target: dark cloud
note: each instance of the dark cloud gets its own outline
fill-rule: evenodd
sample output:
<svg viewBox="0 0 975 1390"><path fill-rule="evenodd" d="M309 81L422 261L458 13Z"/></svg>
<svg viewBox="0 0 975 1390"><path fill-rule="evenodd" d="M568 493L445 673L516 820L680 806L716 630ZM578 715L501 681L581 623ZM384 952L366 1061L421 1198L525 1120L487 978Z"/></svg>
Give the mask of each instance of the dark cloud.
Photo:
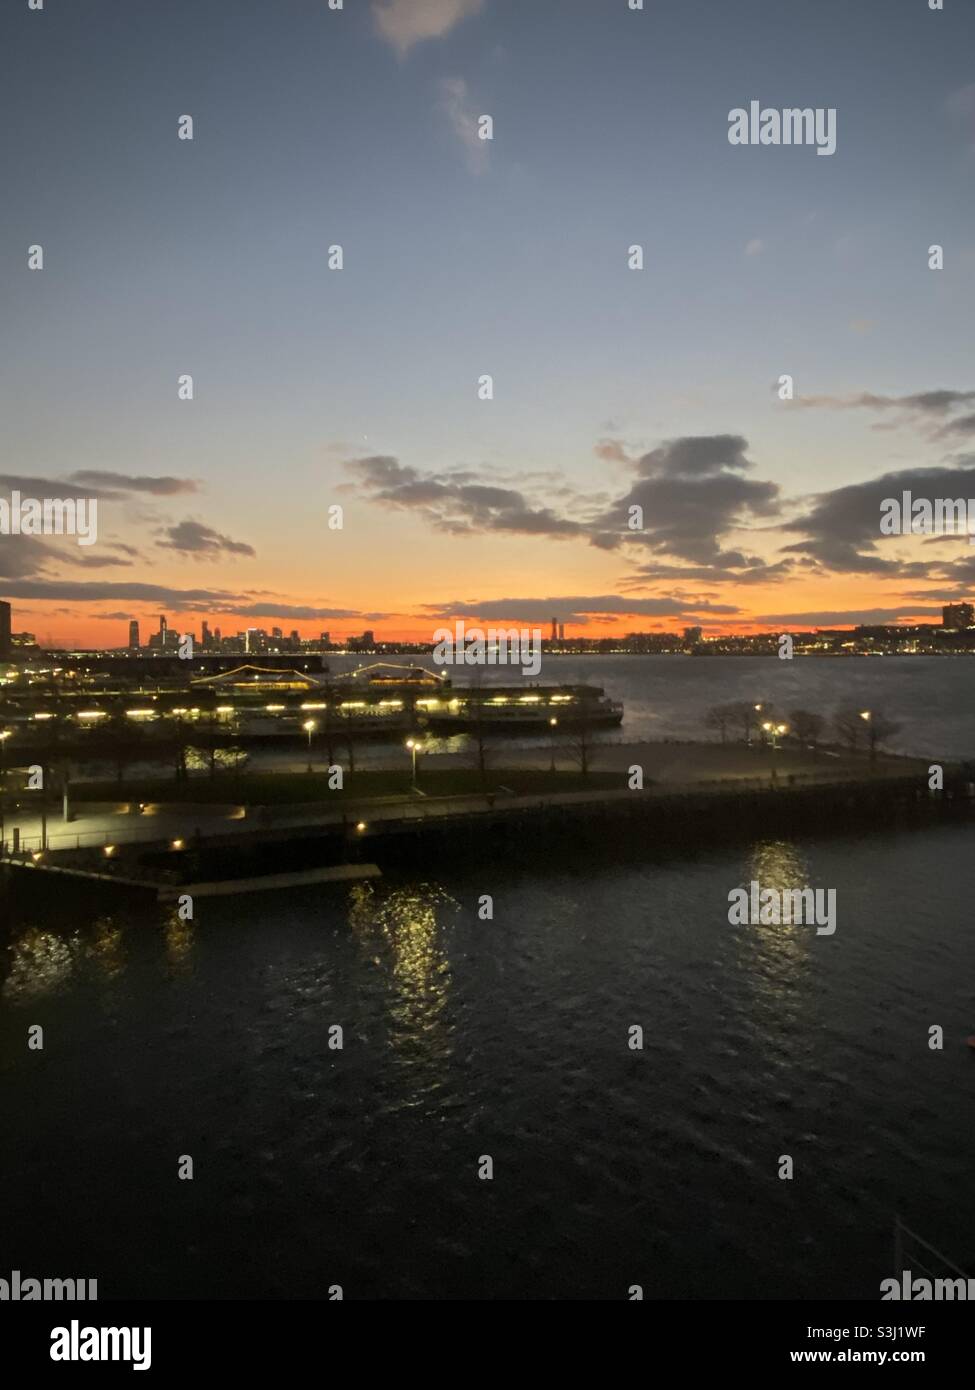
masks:
<svg viewBox="0 0 975 1390"><path fill-rule="evenodd" d="M347 619L355 619L363 621L384 621L391 615L384 613L363 613L355 609L329 608L273 603L246 605L231 605L224 608L214 607L213 612L226 612L242 618L258 617L302 620Z"/></svg>
<svg viewBox="0 0 975 1390"><path fill-rule="evenodd" d="M894 396L863 392L845 396L816 395L797 398L796 404L805 408L821 408L838 410L863 409L882 411L894 409L928 416L944 416L954 409L975 401L975 390L961 391L950 389L936 389L930 391Z"/></svg>
<svg viewBox="0 0 975 1390"><path fill-rule="evenodd" d="M156 496L168 496L199 492L199 487L195 481L168 476L138 476L100 470L81 470L70 474L70 481L99 488L115 489L122 492L147 493Z"/></svg>
<svg viewBox="0 0 975 1390"><path fill-rule="evenodd" d="M155 542L160 548L170 549L199 558L214 560L227 555L256 556L256 551L248 544L234 540L197 521L186 520L164 529L167 539Z"/></svg>
<svg viewBox="0 0 975 1390"><path fill-rule="evenodd" d="M390 456L371 456L350 461L347 466L359 488L369 500L390 507L415 511L438 530L453 533L501 532L565 538L585 536L585 527L580 521L559 516L551 507L535 505L519 490L471 480L473 475L466 471L424 474Z"/></svg>
<svg viewBox="0 0 975 1390"><path fill-rule="evenodd" d="M763 564L761 559L722 549L721 538L729 532L754 524L755 519L776 516L781 506L779 485L743 476L754 466L746 455L747 441L739 435L723 435L678 437L643 455L634 465L638 478L629 491L600 516L592 529L593 543L611 549L625 541L642 544L658 554L692 562L693 567L713 569L715 579L724 571L746 570ZM633 505L642 508L643 532L629 532L626 525Z"/></svg>
<svg viewBox="0 0 975 1390"><path fill-rule="evenodd" d="M552 507L550 486L543 500L521 489L470 481L470 473L424 473L387 455L355 459L348 465L359 489L367 499L388 506L412 510L439 530L455 533L501 532L564 539L580 538L603 550L638 545L702 566L714 566L716 573L753 570L764 562L736 551L722 550L722 534L779 513L778 485L744 477L753 466L746 456L747 442L740 435L686 436L672 440L638 458L629 458L621 444L605 440L597 447L603 457L626 462L638 477L628 493L607 505L602 499L579 499L559 488L561 507ZM631 506L643 508L644 530L636 533L628 527ZM535 484L539 486L539 475L527 475Z"/></svg>
<svg viewBox="0 0 975 1390"><path fill-rule="evenodd" d="M912 618L921 617L941 616L941 607L916 605L902 608L880 608L857 610L841 610L763 615L757 616L753 621L760 625L775 625L783 628L836 627L866 625L885 625Z"/></svg>
<svg viewBox="0 0 975 1390"><path fill-rule="evenodd" d="M876 549L883 538L880 532L881 503L888 497L899 498L905 490L920 498L975 498L975 464L963 467L934 467L903 470L815 495L805 515L784 523L783 530L802 533L805 539L784 548L787 552L798 553L814 559L833 572L922 579L929 576L931 564L883 558Z"/></svg>
<svg viewBox="0 0 975 1390"><path fill-rule="evenodd" d="M708 615L731 615L742 611L735 606L692 601L677 597L636 598L612 595L560 595L537 598L506 598L486 600L457 599L424 606L431 621L439 623L461 618L467 621L502 623L522 622L541 627L547 634L552 618L578 625L617 615L662 618L690 618Z"/></svg>
<svg viewBox="0 0 975 1390"><path fill-rule="evenodd" d="M52 556L51 550L41 538L0 535L0 577L14 579L24 578L43 573Z"/></svg>
<svg viewBox="0 0 975 1390"><path fill-rule="evenodd" d="M70 601L88 603L113 600L150 603L188 611L195 607L207 608L218 603L228 604L233 602L235 595L219 590L197 589L179 589L168 586L126 581L82 581L42 578L22 578L4 584L4 597L9 598Z"/></svg>

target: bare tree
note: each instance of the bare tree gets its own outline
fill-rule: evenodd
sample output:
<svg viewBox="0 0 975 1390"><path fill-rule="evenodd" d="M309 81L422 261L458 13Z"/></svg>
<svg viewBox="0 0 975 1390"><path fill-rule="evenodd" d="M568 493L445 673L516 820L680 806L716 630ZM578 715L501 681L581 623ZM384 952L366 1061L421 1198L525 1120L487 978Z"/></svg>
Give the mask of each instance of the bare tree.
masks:
<svg viewBox="0 0 975 1390"><path fill-rule="evenodd" d="M746 702L735 702L723 707L727 712L730 724L736 724L740 727L742 741L746 743L750 742L752 732L763 717L761 713L767 706Z"/></svg>
<svg viewBox="0 0 975 1390"><path fill-rule="evenodd" d="M883 744L897 735L900 731L901 726L887 717L882 711L871 710L863 712L868 716L864 721L866 725L870 762L875 762L878 749Z"/></svg>
<svg viewBox="0 0 975 1390"><path fill-rule="evenodd" d="M841 743L852 753L856 753L866 732L863 711L847 708L838 710L833 716L832 722Z"/></svg>
<svg viewBox="0 0 975 1390"><path fill-rule="evenodd" d="M790 712L788 719L790 729L798 741L805 745L811 745L816 752L825 726L825 720L818 714L802 709L797 709Z"/></svg>
<svg viewBox="0 0 975 1390"><path fill-rule="evenodd" d="M709 729L718 731L720 735L720 740L723 745L726 741L729 726L735 722L738 715L738 707L730 704L709 707L705 717L705 726Z"/></svg>
<svg viewBox="0 0 975 1390"><path fill-rule="evenodd" d="M597 693L592 687L582 686L577 688L578 692L577 703L571 707L571 724L568 745L574 761L579 765L583 778L588 778L593 754L593 737L595 729L594 712Z"/></svg>

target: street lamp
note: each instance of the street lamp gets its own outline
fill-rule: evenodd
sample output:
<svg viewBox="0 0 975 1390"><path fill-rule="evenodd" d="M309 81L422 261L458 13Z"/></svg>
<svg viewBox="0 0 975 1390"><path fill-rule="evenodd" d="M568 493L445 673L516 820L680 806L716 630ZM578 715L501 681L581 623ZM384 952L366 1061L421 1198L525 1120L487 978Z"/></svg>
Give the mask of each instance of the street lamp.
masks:
<svg viewBox="0 0 975 1390"><path fill-rule="evenodd" d="M2 730L0 734L0 854L5 853L5 782L6 778L5 751L6 740L11 736L11 730Z"/></svg>
<svg viewBox="0 0 975 1390"><path fill-rule="evenodd" d="M412 774L411 789L417 792L417 761L418 741L410 737L406 742L406 747L411 750L412 756Z"/></svg>
<svg viewBox="0 0 975 1390"><path fill-rule="evenodd" d="M549 724L552 730L551 751L550 771L553 775L556 771L555 760L555 730L558 724L558 720L555 716L549 719Z"/></svg>
<svg viewBox="0 0 975 1390"><path fill-rule="evenodd" d="M306 731L308 738L308 763L307 770L310 774L313 770L312 763L312 736L314 731L317 726L317 721L310 719L303 723L302 727Z"/></svg>

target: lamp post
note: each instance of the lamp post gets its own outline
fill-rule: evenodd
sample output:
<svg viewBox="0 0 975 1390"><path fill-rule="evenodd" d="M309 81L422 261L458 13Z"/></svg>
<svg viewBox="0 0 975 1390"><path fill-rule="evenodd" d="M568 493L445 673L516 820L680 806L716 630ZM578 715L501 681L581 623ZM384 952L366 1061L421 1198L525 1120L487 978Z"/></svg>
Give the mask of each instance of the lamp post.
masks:
<svg viewBox="0 0 975 1390"><path fill-rule="evenodd" d="M555 730L558 724L558 720L555 716L549 719L550 729L552 729L551 744L550 773L554 774L556 770L555 759Z"/></svg>
<svg viewBox="0 0 975 1390"><path fill-rule="evenodd" d="M309 774L313 771L312 760L312 736L314 731L317 726L317 721L310 719L303 723L303 729L306 731L308 739L308 761L307 770Z"/></svg>
<svg viewBox="0 0 975 1390"><path fill-rule="evenodd" d="M6 776L5 749L6 741L11 735L11 730L2 730L0 734L0 854L5 853L5 788Z"/></svg>
<svg viewBox="0 0 975 1390"><path fill-rule="evenodd" d="M867 725L869 758L872 764L875 759L875 745L874 732L871 725L872 711L868 710L860 711L860 717Z"/></svg>
<svg viewBox="0 0 975 1390"><path fill-rule="evenodd" d="M414 792L418 790L417 779L417 761L418 741L410 737L406 742L406 747L411 750L412 758L412 773L411 788Z"/></svg>

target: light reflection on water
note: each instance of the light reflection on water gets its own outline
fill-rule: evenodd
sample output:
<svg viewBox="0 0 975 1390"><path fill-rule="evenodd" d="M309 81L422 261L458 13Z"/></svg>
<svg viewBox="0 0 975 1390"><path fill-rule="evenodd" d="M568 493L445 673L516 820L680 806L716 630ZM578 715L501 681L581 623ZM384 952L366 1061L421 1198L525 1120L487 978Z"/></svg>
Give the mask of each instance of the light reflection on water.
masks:
<svg viewBox="0 0 975 1390"><path fill-rule="evenodd" d="M459 907L442 889L428 883L393 890L367 883L354 886L350 893L348 923L363 958L383 974L390 1027L388 1037L400 1063L416 1073L414 1099L441 1084L443 1068L452 1053L449 1007L451 968L445 939L447 918Z"/></svg>
<svg viewBox="0 0 975 1390"><path fill-rule="evenodd" d="M359 1297L621 1297L634 1280L652 1297L877 1297L894 1210L962 1265L975 1265L975 1065L963 1039L975 1030L975 943L966 908L975 894L970 828L965 825L850 841L772 839L602 867L547 858L531 872L496 861L422 877L408 872L350 888L199 901L192 922L169 910L63 913L60 928L28 913L4 946L0 1000L0 1186L10 1267L89 1270L118 1296L307 1296L337 1280ZM836 888L838 931L830 938L805 925L739 927L728 924L728 891L756 879L765 888ZM202 1181L173 1203L171 1156L196 1153ZM774 1163L782 1152L796 1157L797 1182L778 1182ZM478 1154L496 1156L495 1184L475 1181ZM24 1029L44 1024L45 1052L28 1052ZM926 1046L931 1021L946 1029L943 1054ZM494 922L476 917L481 892L494 893ZM646 1028L644 1052L627 1048L629 1025ZM343 1025L344 1050L329 1050L327 1028Z"/></svg>

